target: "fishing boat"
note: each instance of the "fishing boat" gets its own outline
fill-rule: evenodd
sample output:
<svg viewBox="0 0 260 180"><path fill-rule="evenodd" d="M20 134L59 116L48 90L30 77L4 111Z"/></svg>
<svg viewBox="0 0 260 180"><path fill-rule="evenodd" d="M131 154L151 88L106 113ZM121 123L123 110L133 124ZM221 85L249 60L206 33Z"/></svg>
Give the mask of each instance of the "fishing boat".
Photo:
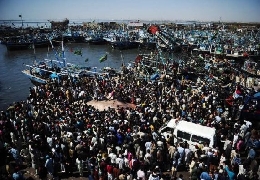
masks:
<svg viewBox="0 0 260 180"><path fill-rule="evenodd" d="M62 61L56 60L44 59L44 60L39 62L39 63L32 65L25 65L27 69L23 70L22 73L29 77L33 84L45 84L50 81L54 80L58 81L61 79L70 77L77 78L84 76L86 76L89 74L93 74L97 73L93 69L95 68L81 66L70 63L66 63L66 61L64 58Z"/></svg>
<svg viewBox="0 0 260 180"><path fill-rule="evenodd" d="M142 38L141 40L140 38L139 45L139 49L150 50L155 50L156 48L156 43L155 38Z"/></svg>
<svg viewBox="0 0 260 180"><path fill-rule="evenodd" d="M69 28L62 36L63 40L66 42L82 43L85 42L85 38L82 33L81 31L71 31Z"/></svg>
<svg viewBox="0 0 260 180"><path fill-rule="evenodd" d="M21 72L26 75L28 78L29 76L29 78L33 84L37 85L42 84L47 84L48 80L36 75L35 73L34 75L30 69L26 69Z"/></svg>
<svg viewBox="0 0 260 180"><path fill-rule="evenodd" d="M90 76L96 74L103 74L98 72L97 73L97 68L94 67L94 68L86 66L80 66L72 63L66 62L66 57L65 59L64 53L63 40L62 43L62 58L60 61L56 56L56 60L50 59L45 59L38 62L35 61L33 65L29 65L25 64L26 69L21 72L26 75L30 79L33 84L45 84L50 81L58 81L64 78L72 77L73 78L79 78L85 76Z"/></svg>
<svg viewBox="0 0 260 180"><path fill-rule="evenodd" d="M139 42L133 41L114 41L116 42L111 42L111 45L113 49L125 50L128 49L134 49L139 47Z"/></svg>
<svg viewBox="0 0 260 180"><path fill-rule="evenodd" d="M93 33L91 34L86 36L85 38L85 42L93 45L100 45L107 44L108 41L105 39L104 39L102 34L97 33Z"/></svg>
<svg viewBox="0 0 260 180"><path fill-rule="evenodd" d="M40 48L47 47L53 45L55 46L59 43L51 40L53 42L50 42L50 40L47 35L41 34L43 35L32 37L34 36L26 35L22 36L8 37L4 39L6 39L4 45L6 45L8 51L23 50L31 49L36 48Z"/></svg>
<svg viewBox="0 0 260 180"><path fill-rule="evenodd" d="M33 84L45 84L52 79L55 79L56 77L57 81L60 77L61 73L65 75L68 75L61 72L61 70L60 63L54 63L52 62L54 61L45 59L45 60L39 62L32 65L25 65L26 69L22 71L22 73L29 77L29 78ZM60 65L57 65L58 64Z"/></svg>
<svg viewBox="0 0 260 180"><path fill-rule="evenodd" d="M29 49L29 48L31 44L30 42L6 42L5 44L8 51L23 50Z"/></svg>
<svg viewBox="0 0 260 180"><path fill-rule="evenodd" d="M8 51L20 50L24 50L29 48L32 42L30 38L27 36L15 36L11 37L6 37L5 40L4 46L5 44Z"/></svg>
<svg viewBox="0 0 260 180"><path fill-rule="evenodd" d="M102 36L98 36L100 37L93 37L87 40L86 42L93 45L100 45L107 44L107 41L105 39L104 40Z"/></svg>
<svg viewBox="0 0 260 180"><path fill-rule="evenodd" d="M26 68L26 69L22 71L22 73L29 77L33 84L45 84L51 79L59 79L61 75L68 75L68 71L63 71L62 72L63 68L67 68L66 58L64 56L64 51L63 40L62 43L62 55L63 53L62 61L59 61L58 57L55 57L58 59L56 60L45 59L38 62L36 62L36 58L33 65L30 65L24 64ZM50 40L50 44L52 45L52 48L54 48L51 41ZM35 53L35 47L33 47L34 49L34 55Z"/></svg>

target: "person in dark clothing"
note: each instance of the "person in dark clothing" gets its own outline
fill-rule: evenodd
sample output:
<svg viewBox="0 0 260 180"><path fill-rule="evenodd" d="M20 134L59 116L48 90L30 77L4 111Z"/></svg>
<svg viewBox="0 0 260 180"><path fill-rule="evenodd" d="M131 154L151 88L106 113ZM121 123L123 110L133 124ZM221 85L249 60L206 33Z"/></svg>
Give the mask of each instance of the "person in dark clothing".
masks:
<svg viewBox="0 0 260 180"><path fill-rule="evenodd" d="M73 164L76 164L72 162L74 162L74 161L72 157L68 156L65 158L65 171L67 175L72 175L73 173Z"/></svg>
<svg viewBox="0 0 260 180"><path fill-rule="evenodd" d="M191 172L191 180L197 180L199 177L201 173L200 169L198 168L198 164L196 164L193 168Z"/></svg>
<svg viewBox="0 0 260 180"><path fill-rule="evenodd" d="M42 164L41 164L39 168L38 174L40 179L45 180L47 179L47 176L48 172L46 167Z"/></svg>
<svg viewBox="0 0 260 180"><path fill-rule="evenodd" d="M232 145L232 141L230 141L230 142L227 146L226 150L225 151L225 156L227 160L228 158L228 161L231 157Z"/></svg>

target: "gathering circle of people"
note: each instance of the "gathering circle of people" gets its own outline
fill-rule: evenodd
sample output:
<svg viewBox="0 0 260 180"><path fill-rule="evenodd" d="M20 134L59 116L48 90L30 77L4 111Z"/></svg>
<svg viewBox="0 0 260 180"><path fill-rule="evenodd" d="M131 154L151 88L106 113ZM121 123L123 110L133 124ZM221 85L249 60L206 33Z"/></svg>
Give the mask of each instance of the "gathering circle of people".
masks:
<svg viewBox="0 0 260 180"><path fill-rule="evenodd" d="M39 85L32 87L26 100L12 103L6 111L2 111L0 115L0 151L1 167L9 167L1 169L1 179L25 179L21 166L25 165L35 170L35 175L41 179L59 179L61 175L73 176L77 173L81 177L85 177L89 179L120 180L139 180L184 179L182 172L188 172L191 180L203 179L208 180L224 180L247 179L254 180L259 179L259 158L260 142L259 129L252 125L249 119L240 119L241 107L243 105L242 86L230 79L229 89L216 82L207 83L201 79L192 80L178 76L176 73L162 81L158 79L154 80L140 79L135 78L133 73L112 77L101 77L64 78L58 82L54 80L44 85ZM175 119L179 122L186 121L216 129L213 146L206 142L199 141L192 150L188 142L173 135L164 136L158 130L171 119ZM100 109L87 103L93 100L96 104L109 101L115 104L120 101L133 105L124 107L119 106ZM231 95L235 94L231 105L227 98Z"/></svg>

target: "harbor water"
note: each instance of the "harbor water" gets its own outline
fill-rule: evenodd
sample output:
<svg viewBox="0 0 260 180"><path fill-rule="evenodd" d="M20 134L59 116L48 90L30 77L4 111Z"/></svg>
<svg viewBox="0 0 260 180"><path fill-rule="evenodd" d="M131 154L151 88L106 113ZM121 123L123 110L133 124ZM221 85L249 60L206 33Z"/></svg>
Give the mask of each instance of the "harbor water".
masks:
<svg viewBox="0 0 260 180"><path fill-rule="evenodd" d="M35 60L39 61L47 58L56 60L58 56L49 48L45 48L35 49L35 55L33 49L20 51L7 51L6 46L1 44L0 45L0 110L5 110L14 102L25 100L29 94L29 88L33 86L33 85L27 76L22 73L21 71L26 68L23 64L28 64L32 65ZM81 66L97 67L97 69L101 69L104 67L108 66L119 70L123 62L126 64L130 62L134 61L138 53L149 53L147 52L141 52L137 49L127 50L122 51L114 49L109 45L91 45L84 43L80 44L74 43L69 44L65 44L65 53L66 61L72 63L77 64ZM106 52L108 55L107 61L100 63L99 61L100 57L104 55ZM82 56L73 54L75 50L82 50ZM56 47L58 53L59 55L61 51L61 47ZM86 58L88 60L86 63Z"/></svg>

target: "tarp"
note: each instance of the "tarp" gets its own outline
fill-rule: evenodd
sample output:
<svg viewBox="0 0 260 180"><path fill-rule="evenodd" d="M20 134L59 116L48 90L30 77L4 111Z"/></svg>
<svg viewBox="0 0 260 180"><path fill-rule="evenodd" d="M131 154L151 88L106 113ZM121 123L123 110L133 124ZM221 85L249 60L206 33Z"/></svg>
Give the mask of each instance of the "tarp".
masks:
<svg viewBox="0 0 260 180"><path fill-rule="evenodd" d="M155 73L157 74L153 74L150 79L153 80L155 80L160 77L159 74Z"/></svg>
<svg viewBox="0 0 260 180"><path fill-rule="evenodd" d="M258 92L254 94L253 97L253 98L260 99L260 92Z"/></svg>
<svg viewBox="0 0 260 180"><path fill-rule="evenodd" d="M55 79L55 78L59 78L59 77L56 73L52 73L50 76L50 78Z"/></svg>

